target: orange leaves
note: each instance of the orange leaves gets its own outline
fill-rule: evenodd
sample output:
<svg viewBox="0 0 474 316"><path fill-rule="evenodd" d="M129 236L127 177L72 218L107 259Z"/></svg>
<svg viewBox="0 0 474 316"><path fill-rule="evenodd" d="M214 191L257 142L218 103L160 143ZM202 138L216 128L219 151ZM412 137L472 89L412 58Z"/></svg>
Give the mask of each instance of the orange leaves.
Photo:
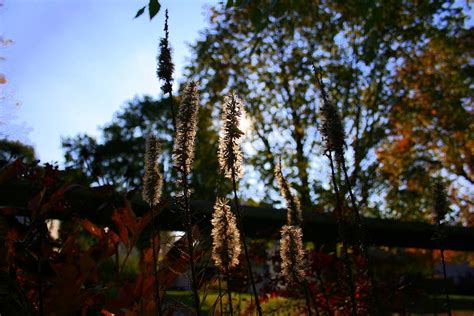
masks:
<svg viewBox="0 0 474 316"><path fill-rule="evenodd" d="M407 150L409 147L410 142L408 138L402 138L398 140L396 140L399 151L403 152Z"/></svg>

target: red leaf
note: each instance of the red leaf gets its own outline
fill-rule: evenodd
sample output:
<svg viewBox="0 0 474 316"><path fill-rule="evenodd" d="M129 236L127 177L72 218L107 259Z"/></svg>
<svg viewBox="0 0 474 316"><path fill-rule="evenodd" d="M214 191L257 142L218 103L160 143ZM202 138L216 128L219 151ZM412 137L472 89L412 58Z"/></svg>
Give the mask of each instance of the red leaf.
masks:
<svg viewBox="0 0 474 316"><path fill-rule="evenodd" d="M127 246L129 241L128 235L128 231L127 228L126 223L123 219L122 213L121 210L123 209L117 209L113 211L112 216L112 220L113 222L116 226L118 230L118 233L123 243L124 242Z"/></svg>
<svg viewBox="0 0 474 316"><path fill-rule="evenodd" d="M86 219L84 219L81 223L84 228L85 229L90 233L95 236L99 238L99 239L103 238L103 231L102 229L98 227L90 221Z"/></svg>
<svg viewBox="0 0 474 316"><path fill-rule="evenodd" d="M13 163L9 164L2 169L0 173L0 184L4 183L15 177L22 172L23 168L23 164L21 160L21 158L16 159Z"/></svg>

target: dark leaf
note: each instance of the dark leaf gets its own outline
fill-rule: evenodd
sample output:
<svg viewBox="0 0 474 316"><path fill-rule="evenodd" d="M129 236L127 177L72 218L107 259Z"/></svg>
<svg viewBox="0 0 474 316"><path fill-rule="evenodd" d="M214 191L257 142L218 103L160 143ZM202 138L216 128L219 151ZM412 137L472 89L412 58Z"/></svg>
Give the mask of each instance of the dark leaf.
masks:
<svg viewBox="0 0 474 316"><path fill-rule="evenodd" d="M159 11L161 7L160 2L159 4L158 0L150 0L148 7L149 8L149 12L150 20L154 18Z"/></svg>
<svg viewBox="0 0 474 316"><path fill-rule="evenodd" d="M143 7L137 11L137 12L134 18L137 18L143 14L145 10L146 6Z"/></svg>

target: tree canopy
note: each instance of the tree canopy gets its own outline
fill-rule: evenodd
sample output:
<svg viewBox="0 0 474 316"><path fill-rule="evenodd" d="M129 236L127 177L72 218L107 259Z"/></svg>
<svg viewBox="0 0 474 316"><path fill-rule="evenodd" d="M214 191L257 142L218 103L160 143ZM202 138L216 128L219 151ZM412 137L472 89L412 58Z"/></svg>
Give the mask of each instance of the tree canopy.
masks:
<svg viewBox="0 0 474 316"><path fill-rule="evenodd" d="M321 67L332 99L341 111L347 135L348 158L353 167L350 176L356 188L358 198L366 213L415 219L427 218L430 177L440 175L452 182L450 196L455 208L466 214L472 213L472 204L466 196L472 193L472 129L473 125L472 82L472 28L466 26L467 13L453 1L330 1L262 1L228 1L227 6L215 6L209 17L209 24L193 47L194 56L188 68L189 75L199 79L206 106L217 112L220 106L220 98L227 90L235 90L246 100L248 112L254 122L253 139L247 162L266 186L259 194L264 201L275 202L275 182L273 178L274 165L279 155L292 171L289 178L294 181L304 206L323 210L331 205L319 128L320 93L315 84L313 66Z"/></svg>
<svg viewBox="0 0 474 316"><path fill-rule="evenodd" d="M473 29L466 25L467 15L460 4L450 1L428 1L417 3L410 1L271 1L228 1L226 5L215 5L209 16L209 24L192 48L193 55L187 68L187 75L198 80L202 98L197 139L196 167L193 176L196 198L214 198L216 190L222 190L216 161L218 127L217 122L225 93L236 91L246 103L246 112L252 126L245 149L246 178L242 185L248 188L245 199L271 205L280 201L273 171L279 158L289 171L288 177L301 197L302 207L323 212L332 209L332 194L320 131L320 92L316 84L313 65L322 72L330 96L341 112L345 128L350 177L365 215L420 219L429 217L430 178L442 176L450 183L449 197L453 207L465 222L472 222L473 204L469 197L473 194L473 134L474 128L472 93L473 75L472 59ZM93 182L112 185L124 189L139 189L142 183L144 136L154 131L164 143L165 192L172 192L173 180L170 153L173 131L168 102L145 97L131 102L104 129L101 141L83 134L63 141L68 166L81 168Z"/></svg>
<svg viewBox="0 0 474 316"><path fill-rule="evenodd" d="M161 165L164 172L164 180L163 193L168 194L174 192L175 186L171 161L171 154L173 135L173 128L171 111L168 98L155 100L148 96L129 101L115 116L112 122L101 128L101 138L97 139L88 135L80 135L63 139L62 144L65 151L66 167L82 171L82 176L95 184L113 186L121 191L134 191L142 188L144 169L144 151L146 137L150 134L157 135L162 145ZM202 199L214 199L216 190L225 190L225 186L216 189L216 184L219 180L217 156L209 154L217 152L217 133L210 129L210 114L205 110L201 110L198 117L198 128L196 148L195 170L192 175L194 197Z"/></svg>

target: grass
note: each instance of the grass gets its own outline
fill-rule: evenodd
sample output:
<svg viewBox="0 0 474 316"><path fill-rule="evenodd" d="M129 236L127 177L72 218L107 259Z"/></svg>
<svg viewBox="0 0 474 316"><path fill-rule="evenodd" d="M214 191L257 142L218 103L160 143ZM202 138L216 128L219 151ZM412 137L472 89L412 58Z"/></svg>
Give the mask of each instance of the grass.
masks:
<svg viewBox="0 0 474 316"><path fill-rule="evenodd" d="M262 308L264 315L280 315L297 314L305 311L305 300L299 299L280 297L274 297L267 300L262 300ZM428 296L424 299L419 301L416 305L409 308L410 312L415 313L415 315L431 315L435 312L434 308L436 305L436 312L441 316L444 311L442 307L444 303L444 298L440 296ZM202 306L202 315L220 315L228 312L228 305L227 296L223 294L222 305L224 310L221 314L220 303L217 301L218 297L218 293L213 291L209 291L205 298L201 294ZM473 315L474 309L474 296L450 295L452 310L456 312L456 315ZM248 308L251 303L252 297L251 293L242 293L232 292L232 302L235 315L245 314L244 311ZM192 291L167 291L167 296L168 300L172 301L192 307Z"/></svg>
<svg viewBox="0 0 474 316"><path fill-rule="evenodd" d="M282 297L277 297L266 300L262 300L261 305L263 314L268 315L287 315L298 310L305 309L305 301L302 299L290 299ZM222 299L223 313L221 313L217 292L209 292L204 298L201 294L201 315L220 315L228 312L228 303L227 296L223 295ZM250 306L253 296L249 293L242 293L232 292L232 302L235 315L243 314L246 309ZM169 300L190 306L192 306L192 291L167 291L166 295Z"/></svg>

